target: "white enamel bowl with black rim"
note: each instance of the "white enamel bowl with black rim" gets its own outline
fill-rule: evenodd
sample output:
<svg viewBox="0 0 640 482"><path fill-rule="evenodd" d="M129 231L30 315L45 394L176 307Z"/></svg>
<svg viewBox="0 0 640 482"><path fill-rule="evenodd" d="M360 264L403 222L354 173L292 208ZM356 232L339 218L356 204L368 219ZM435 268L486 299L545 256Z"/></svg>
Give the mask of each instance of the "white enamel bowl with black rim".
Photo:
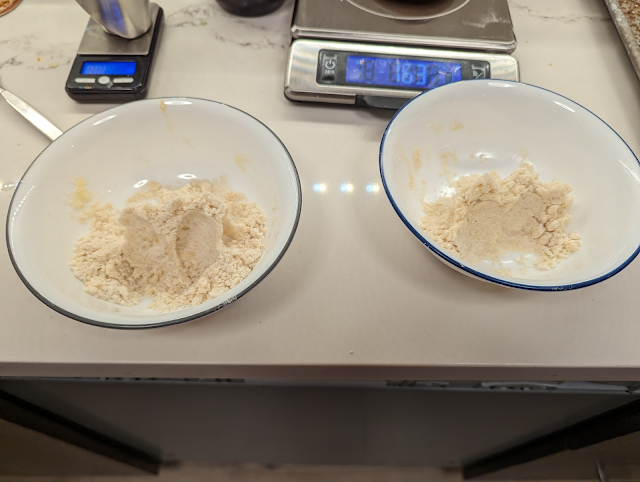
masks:
<svg viewBox="0 0 640 482"><path fill-rule="evenodd" d="M389 123L382 140L380 151L380 171L387 195L399 217L414 235L439 259L458 271L475 278L508 287L541 291L571 290L592 285L614 276L634 260L640 250L640 165L632 150L611 127L587 109L564 97L544 89L520 83L488 80L478 80L450 84L422 94L404 106ZM551 270L522 269L516 254L505 255L499 264L486 260L471 264L443 248L421 228L422 200L432 201L451 192L446 174L453 177L497 171L503 178L518 168L523 158L532 164L544 183L554 179L571 185L574 203L569 212L573 217L568 226L569 231L576 231L583 237L580 250ZM415 164L412 156L415 149L421 156Z"/></svg>
<svg viewBox="0 0 640 482"><path fill-rule="evenodd" d="M241 297L263 280L283 256L294 236L301 210L301 188L295 165L284 145L272 131L253 117L230 106L206 100L183 98L145 100L122 105L87 119L66 132L45 149L27 170L14 193L7 218L7 242L12 262L21 279L34 295L51 308L71 318L91 324L117 328L139 328L169 325L188 321L219 310ZM168 314L159 313L146 307L146 303L130 307L107 302L85 293L83 283L74 277L69 267L75 241L89 229L72 216L73 209L68 202L75 178L84 178L89 192L98 200L111 203L117 208L124 207L126 199L140 190L151 180L178 188L193 179L211 179L224 177L232 189L245 193L248 199L257 203L267 216L266 246L262 257L248 277L227 292L202 304ZM249 162L236 162L236 154L245 155Z"/></svg>

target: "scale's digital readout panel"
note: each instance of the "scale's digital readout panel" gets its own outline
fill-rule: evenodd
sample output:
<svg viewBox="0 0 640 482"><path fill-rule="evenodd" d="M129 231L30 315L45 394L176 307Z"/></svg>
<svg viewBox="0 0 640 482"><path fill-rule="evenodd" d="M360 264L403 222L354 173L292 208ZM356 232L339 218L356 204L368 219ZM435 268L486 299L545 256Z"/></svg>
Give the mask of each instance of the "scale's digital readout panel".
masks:
<svg viewBox="0 0 640 482"><path fill-rule="evenodd" d="M488 52L451 50L371 43L358 43L318 39L296 39L291 44L285 73L284 94L290 101L328 103L386 109L398 109L418 95L441 86L467 80L488 79L511 81L519 81L519 67L516 59L508 55Z"/></svg>
<svg viewBox="0 0 640 482"><path fill-rule="evenodd" d="M72 65L66 87L67 93L75 100L81 102L111 102L135 100L143 98L146 94L151 65L152 55L142 56L102 56L78 55Z"/></svg>
<svg viewBox="0 0 640 482"><path fill-rule="evenodd" d="M115 75L130 76L134 74L136 70L136 61L114 61L110 62L100 61L85 61L82 65L80 72L81 75Z"/></svg>
<svg viewBox="0 0 640 482"><path fill-rule="evenodd" d="M474 60L432 59L388 56L326 50L322 50L318 58L317 82L321 84L364 86L398 89L423 90L429 90L447 84L464 80L490 78L490 62Z"/></svg>
<svg viewBox="0 0 640 482"><path fill-rule="evenodd" d="M345 82L349 83L380 86L413 88L420 89L431 89L446 84L462 80L462 65L455 62L444 62L391 58L369 57L351 55L347 57Z"/></svg>

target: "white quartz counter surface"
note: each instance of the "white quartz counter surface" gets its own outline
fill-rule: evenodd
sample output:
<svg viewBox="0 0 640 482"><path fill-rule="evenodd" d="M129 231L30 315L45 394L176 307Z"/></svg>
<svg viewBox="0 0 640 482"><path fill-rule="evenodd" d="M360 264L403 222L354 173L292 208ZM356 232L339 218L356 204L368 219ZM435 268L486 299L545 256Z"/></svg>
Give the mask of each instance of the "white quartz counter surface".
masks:
<svg viewBox="0 0 640 482"><path fill-rule="evenodd" d="M213 99L238 107L262 120L283 140L297 164L303 188L303 210L297 234L286 255L267 279L235 304L206 318L173 327L138 331L112 330L85 325L55 313L37 300L17 278L4 247L0 252L0 376L59 376L112 377L416 379L640 380L640 260L609 281L576 292L538 293L504 289L467 278L446 267L424 249L395 214L382 189L365 189L367 185L381 186L377 160L379 141L392 113L352 108L290 104L282 93L292 2L275 14L261 19L241 19L222 12L213 0L161 0L167 21L148 97L185 96ZM520 61L522 81L551 89L584 105L608 122L636 152L640 152L640 86L602 0L510 0L519 45L514 55ZM16 10L0 19L0 85L29 101L63 130L110 106L77 104L65 95L64 84L87 20L85 12L71 0L25 0ZM0 185L16 182L48 141L5 103L0 103ZM12 190L0 190L0 211L6 215ZM314 183L326 183L326 192L313 192ZM351 183L354 191L341 192L340 184Z"/></svg>

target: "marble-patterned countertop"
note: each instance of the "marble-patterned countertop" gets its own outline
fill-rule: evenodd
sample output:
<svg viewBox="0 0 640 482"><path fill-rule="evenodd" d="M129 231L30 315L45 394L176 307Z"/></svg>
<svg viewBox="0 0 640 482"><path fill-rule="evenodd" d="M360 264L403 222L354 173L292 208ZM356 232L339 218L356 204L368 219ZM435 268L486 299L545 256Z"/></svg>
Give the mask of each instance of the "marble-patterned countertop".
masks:
<svg viewBox="0 0 640 482"><path fill-rule="evenodd" d="M268 278L237 303L206 318L174 327L140 331L119 331L84 325L51 311L28 292L15 274L5 249L0 254L0 376L172 377L409 379L638 380L640 375L640 260L607 282L574 292L535 293L504 289L464 277L443 265L426 251L400 221L382 191L364 187L381 183L376 162L379 141L392 113L346 107L290 104L282 95L292 2L271 16L245 20L225 14L213 0L158 0L166 11L166 25L148 96L186 96L213 99L241 108L265 122L286 144L298 167L303 188L303 212L297 234L287 254ZM551 89L584 105L609 123L636 152L640 152L640 85L602 0L510 0L518 43L516 53L523 81ZM109 106L76 104L65 95L64 84L88 17L72 0L25 0L16 10L0 19L0 85L29 101L63 130ZM0 186L0 211L6 213L14 184L48 141L8 106L0 102ZM327 184L327 192L313 192L313 183ZM342 193L337 186L352 182L354 191Z"/></svg>

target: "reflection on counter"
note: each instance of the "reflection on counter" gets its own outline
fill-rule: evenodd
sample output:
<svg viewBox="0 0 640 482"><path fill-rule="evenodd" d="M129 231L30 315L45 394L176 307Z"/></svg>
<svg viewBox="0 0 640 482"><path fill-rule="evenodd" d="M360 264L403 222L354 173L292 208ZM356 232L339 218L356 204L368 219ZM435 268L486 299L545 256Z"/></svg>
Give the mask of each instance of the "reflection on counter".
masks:
<svg viewBox="0 0 640 482"><path fill-rule="evenodd" d="M344 193L351 193L353 192L355 188L353 184L351 183L342 183L340 187L340 191Z"/></svg>
<svg viewBox="0 0 640 482"><path fill-rule="evenodd" d="M327 184L325 183L314 183L312 187L314 192L321 193L325 193L327 190Z"/></svg>
<svg viewBox="0 0 640 482"><path fill-rule="evenodd" d="M342 183L339 188L342 193L348 194L352 193L356 190L356 186L352 183ZM328 191L328 187L327 183L314 183L312 186L313 191L317 193L325 193ZM365 186L366 193L376 194L380 192L380 187L379 183L370 183Z"/></svg>

